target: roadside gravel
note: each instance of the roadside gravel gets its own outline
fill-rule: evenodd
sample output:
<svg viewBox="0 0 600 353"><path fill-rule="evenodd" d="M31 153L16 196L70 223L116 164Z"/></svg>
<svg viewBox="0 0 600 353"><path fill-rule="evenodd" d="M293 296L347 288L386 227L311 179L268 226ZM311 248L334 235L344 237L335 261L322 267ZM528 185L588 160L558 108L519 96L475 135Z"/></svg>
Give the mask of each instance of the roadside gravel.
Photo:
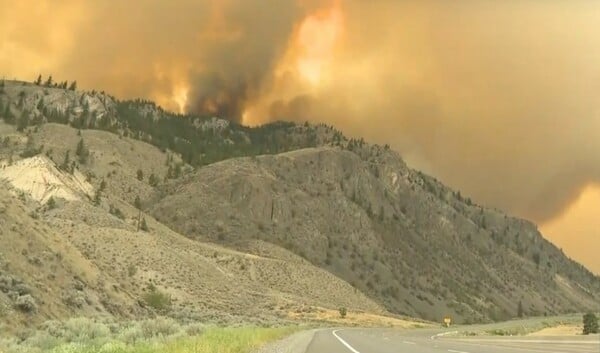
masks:
<svg viewBox="0 0 600 353"><path fill-rule="evenodd" d="M298 332L281 340L271 343L252 353L305 353L308 346L311 342L315 333L322 329L313 329L310 330Z"/></svg>

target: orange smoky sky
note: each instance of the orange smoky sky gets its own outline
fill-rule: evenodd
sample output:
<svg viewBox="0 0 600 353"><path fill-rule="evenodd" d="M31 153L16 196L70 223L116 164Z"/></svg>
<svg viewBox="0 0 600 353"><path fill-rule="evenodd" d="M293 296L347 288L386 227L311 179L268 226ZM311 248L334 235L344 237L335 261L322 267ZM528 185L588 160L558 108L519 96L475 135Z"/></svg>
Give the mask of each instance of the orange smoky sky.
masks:
<svg viewBox="0 0 600 353"><path fill-rule="evenodd" d="M77 79L80 87L107 91L121 98L145 97L175 111L215 115L252 125L279 119L330 123L347 133L394 146L413 166L426 171L481 202L536 221L560 244L582 244L564 248L577 260L586 244L598 244L600 221L575 215L582 209L600 211L600 199L592 196L600 176L600 2L589 0L507 0L436 0L345 0L206 0L202 1L30 0L16 1L0 0L0 76L33 79L39 74L53 74L57 80ZM600 260L591 258L584 263L600 274ZM575 229L572 225L576 218L586 225Z"/></svg>

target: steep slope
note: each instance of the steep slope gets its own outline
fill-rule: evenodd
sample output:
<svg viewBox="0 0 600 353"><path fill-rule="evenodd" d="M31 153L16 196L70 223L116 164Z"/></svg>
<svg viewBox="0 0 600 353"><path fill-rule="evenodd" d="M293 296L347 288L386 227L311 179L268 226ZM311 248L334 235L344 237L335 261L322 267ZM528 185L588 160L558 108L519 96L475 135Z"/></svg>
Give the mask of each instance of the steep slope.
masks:
<svg viewBox="0 0 600 353"><path fill-rule="evenodd" d="M135 299L103 284L115 282L108 274L102 271L73 245L65 239L62 230L54 227L41 218L44 211L35 200L14 196L8 183L2 181L0 191L0 332L15 330L21 326L36 323L43 319L58 318L79 315L93 316L112 315L127 317L135 310Z"/></svg>
<svg viewBox="0 0 600 353"><path fill-rule="evenodd" d="M187 320L192 319L215 322L288 320L293 313L318 308L336 309L342 305L352 310L384 314L385 309L339 278L284 249L259 241L253 243L254 253L238 251L209 243L193 241L173 231L142 212L147 231L137 230L140 213L134 206L135 196L149 197L155 189L149 182L148 177L138 178L137 170L143 170L145 174L168 174L167 161L178 160L147 144L107 132L91 130L79 131L65 125L45 124L25 135L0 122L0 130L12 142L0 148L0 162L6 165L0 171L0 322L13 329L47 320L76 316L113 316L119 318L144 317L158 312ZM89 153L87 161L72 170L61 170L51 157L66 155L82 138ZM47 205L47 194L20 182L24 176L50 182L48 189L55 200L54 206ZM173 303L165 310L152 307L145 298L153 289L170 297ZM26 158L18 156L31 145L42 154ZM96 194L103 183L103 189L97 202L85 194ZM91 184L73 182L84 174Z"/></svg>
<svg viewBox="0 0 600 353"><path fill-rule="evenodd" d="M22 159L10 165L6 162L0 165L2 169L2 176L5 180L9 181L12 186L21 191L29 194L33 199L42 203L47 203L49 199L54 197L72 201L91 198L93 194L93 187L86 181L84 176L76 170L71 174L60 172L58 168L45 156L34 156L34 157Z"/></svg>
<svg viewBox="0 0 600 353"><path fill-rule="evenodd" d="M527 314L536 315L599 308L600 280L578 264L567 259L562 252L545 240L531 223L510 217L498 211L478 206L431 178L408 168L397 154L389 149L352 142L347 150L329 147L300 150L277 155L228 160L200 168L195 172L169 184L150 211L159 220L181 233L200 240L212 239L244 250L248 240L258 239L282 246L341 277L394 312L436 320L449 313L465 322L516 317L518 301L522 301Z"/></svg>

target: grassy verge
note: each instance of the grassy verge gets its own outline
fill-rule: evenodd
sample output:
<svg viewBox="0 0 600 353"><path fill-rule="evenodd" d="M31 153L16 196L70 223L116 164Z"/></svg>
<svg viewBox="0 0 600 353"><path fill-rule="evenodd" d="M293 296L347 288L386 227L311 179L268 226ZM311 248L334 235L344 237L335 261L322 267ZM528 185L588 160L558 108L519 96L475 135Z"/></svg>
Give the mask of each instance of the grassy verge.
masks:
<svg viewBox="0 0 600 353"><path fill-rule="evenodd" d="M254 326L232 327L221 327L196 325L192 326L181 326L168 319L160 319L163 321L150 320L119 325L91 322L87 319L80 319L74 323L56 323L30 333L26 339L0 339L0 353L22 353L26 352L41 353L158 353L248 353L267 343L284 337L302 329L298 326L276 327L271 328Z"/></svg>
<svg viewBox="0 0 600 353"><path fill-rule="evenodd" d="M270 328L244 327L242 328L213 328L198 336L181 338L163 342L158 341L150 342L140 342L130 345L117 341L105 343L101 346L70 344L57 347L49 352L56 353L78 352L85 353L244 353L251 352L265 344L283 337L294 332L294 328Z"/></svg>
<svg viewBox="0 0 600 353"><path fill-rule="evenodd" d="M245 327L243 328L217 328L209 330L202 336L174 342L173 344L164 347L156 352L182 353L191 353L195 352L202 353L240 353L249 352L267 343L284 337L298 330L292 327L276 328L267 328ZM142 352L155 352L154 350L150 350ZM136 353L139 351L131 351Z"/></svg>

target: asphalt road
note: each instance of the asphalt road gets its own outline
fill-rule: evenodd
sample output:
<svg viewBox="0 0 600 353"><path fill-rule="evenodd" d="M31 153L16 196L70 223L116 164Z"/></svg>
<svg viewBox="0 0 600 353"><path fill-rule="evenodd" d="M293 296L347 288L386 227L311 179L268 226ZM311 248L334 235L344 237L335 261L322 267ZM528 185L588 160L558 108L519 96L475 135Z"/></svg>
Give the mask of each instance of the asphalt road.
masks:
<svg viewBox="0 0 600 353"><path fill-rule="evenodd" d="M316 332L305 353L438 353L442 352L457 353L507 353L511 352L522 353L600 353L600 340L599 336L591 337L494 337L460 338L447 334L453 331L428 330L360 329L335 329Z"/></svg>

